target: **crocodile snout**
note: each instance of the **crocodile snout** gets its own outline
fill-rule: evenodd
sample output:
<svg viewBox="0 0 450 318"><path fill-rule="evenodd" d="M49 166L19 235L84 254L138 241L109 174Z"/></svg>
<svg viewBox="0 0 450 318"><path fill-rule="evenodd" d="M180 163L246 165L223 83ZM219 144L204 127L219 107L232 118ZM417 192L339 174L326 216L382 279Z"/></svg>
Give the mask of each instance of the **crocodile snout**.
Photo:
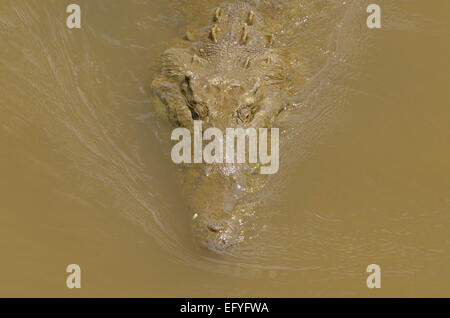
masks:
<svg viewBox="0 0 450 318"><path fill-rule="evenodd" d="M201 246L213 251L222 252L227 250L236 245L244 239L238 223L234 221L232 217L225 220L205 220L206 216L199 216L193 220L193 230L196 243Z"/></svg>

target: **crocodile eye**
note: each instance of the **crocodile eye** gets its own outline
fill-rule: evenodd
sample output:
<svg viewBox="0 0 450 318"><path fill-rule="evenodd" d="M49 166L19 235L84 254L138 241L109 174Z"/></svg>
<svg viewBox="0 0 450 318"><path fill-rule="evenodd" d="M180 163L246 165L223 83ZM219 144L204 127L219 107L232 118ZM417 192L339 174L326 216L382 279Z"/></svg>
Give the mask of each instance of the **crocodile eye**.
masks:
<svg viewBox="0 0 450 318"><path fill-rule="evenodd" d="M181 84L181 88L180 86L181 91L185 97L186 103L191 112L193 119L201 119L207 116L209 112L207 107L199 98L194 92L193 85L192 76L189 75L185 76L185 80Z"/></svg>
<svg viewBox="0 0 450 318"><path fill-rule="evenodd" d="M242 108L237 111L238 118L243 122L247 122L249 121L251 116L251 112L249 112L247 108Z"/></svg>
<svg viewBox="0 0 450 318"><path fill-rule="evenodd" d="M253 118L254 114L256 110L256 104L249 104L237 110L237 116L240 121L244 123L250 122Z"/></svg>
<svg viewBox="0 0 450 318"><path fill-rule="evenodd" d="M195 103L195 104L191 110L192 115L194 119L202 119L206 117L207 116L209 112L207 107L202 103Z"/></svg>
<svg viewBox="0 0 450 318"><path fill-rule="evenodd" d="M241 107L236 111L237 117L241 122L246 123L251 121L252 120L257 107L256 99L254 95L246 94L241 98Z"/></svg>

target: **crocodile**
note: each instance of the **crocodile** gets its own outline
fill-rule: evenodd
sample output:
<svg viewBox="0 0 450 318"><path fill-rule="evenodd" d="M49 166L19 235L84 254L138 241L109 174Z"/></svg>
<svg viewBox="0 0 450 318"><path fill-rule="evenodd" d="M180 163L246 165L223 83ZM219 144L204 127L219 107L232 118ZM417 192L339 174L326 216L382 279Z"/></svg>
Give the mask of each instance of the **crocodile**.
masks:
<svg viewBox="0 0 450 318"><path fill-rule="evenodd" d="M211 24L194 32L187 32L185 38L190 45L183 47L168 48L162 55L160 70L152 82L152 89L159 99L169 121L176 127L184 127L192 130L194 121L201 120L204 128L211 127L222 129L235 127L250 128L275 127L277 116L286 109L286 98L288 94L287 68L288 64L275 38L277 24L272 18L273 10L268 3L253 3L233 2L220 5L212 11ZM267 182L267 177L258 173L259 164L227 164L185 164L180 170L181 189L186 205L192 214L192 229L195 240L199 245L216 252L223 252L244 242L246 238L245 227L253 216L263 189Z"/></svg>

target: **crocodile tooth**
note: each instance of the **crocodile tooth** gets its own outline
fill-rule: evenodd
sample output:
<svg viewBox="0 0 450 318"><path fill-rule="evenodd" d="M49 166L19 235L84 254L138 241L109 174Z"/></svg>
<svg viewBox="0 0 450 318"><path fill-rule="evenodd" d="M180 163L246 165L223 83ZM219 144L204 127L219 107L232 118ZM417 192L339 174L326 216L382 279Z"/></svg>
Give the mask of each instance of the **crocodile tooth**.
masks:
<svg viewBox="0 0 450 318"><path fill-rule="evenodd" d="M254 17L255 15L253 11L250 11L249 14L247 24L249 25L253 25L254 21Z"/></svg>
<svg viewBox="0 0 450 318"><path fill-rule="evenodd" d="M214 19L212 19L216 22L218 22L222 13L222 8L217 8L215 12Z"/></svg>
<svg viewBox="0 0 450 318"><path fill-rule="evenodd" d="M211 40L215 43L217 43L217 25L214 25L211 30L210 32L210 36Z"/></svg>

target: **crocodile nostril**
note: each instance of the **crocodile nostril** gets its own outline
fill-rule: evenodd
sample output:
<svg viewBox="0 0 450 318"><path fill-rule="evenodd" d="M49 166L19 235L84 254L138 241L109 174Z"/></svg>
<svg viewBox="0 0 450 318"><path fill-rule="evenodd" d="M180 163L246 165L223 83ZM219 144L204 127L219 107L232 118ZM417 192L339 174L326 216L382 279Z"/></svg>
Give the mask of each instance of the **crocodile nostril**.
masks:
<svg viewBox="0 0 450 318"><path fill-rule="evenodd" d="M220 232L224 227L224 225L220 223L210 223L212 224L208 224L207 227L210 231L215 232Z"/></svg>

